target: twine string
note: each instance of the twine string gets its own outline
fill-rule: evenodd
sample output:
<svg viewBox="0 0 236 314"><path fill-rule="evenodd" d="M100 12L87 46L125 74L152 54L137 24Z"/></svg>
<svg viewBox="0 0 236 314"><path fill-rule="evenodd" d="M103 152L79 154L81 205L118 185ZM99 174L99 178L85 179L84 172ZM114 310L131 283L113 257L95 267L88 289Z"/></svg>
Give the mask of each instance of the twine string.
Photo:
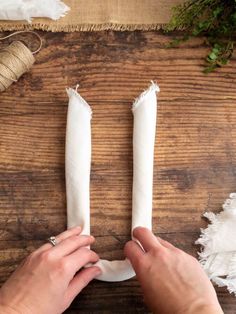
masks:
<svg viewBox="0 0 236 314"><path fill-rule="evenodd" d="M18 31L4 37L0 37L0 41L4 40L21 33L32 33L38 38L39 42L39 46L35 51L31 51L23 42L19 41L13 41L9 46L4 48L0 50L0 92L5 91L13 82L17 82L20 77L25 73L31 69L35 61L34 55L41 50L42 46L42 39L36 32L30 31Z"/></svg>
<svg viewBox="0 0 236 314"><path fill-rule="evenodd" d="M0 41L7 39L19 34L26 33L30 33L37 37L38 41L39 41L39 45L37 49L35 51L31 51L33 55L34 54L38 53L41 50L43 42L41 36L37 33L33 31L17 31L13 33L3 37L0 37Z"/></svg>

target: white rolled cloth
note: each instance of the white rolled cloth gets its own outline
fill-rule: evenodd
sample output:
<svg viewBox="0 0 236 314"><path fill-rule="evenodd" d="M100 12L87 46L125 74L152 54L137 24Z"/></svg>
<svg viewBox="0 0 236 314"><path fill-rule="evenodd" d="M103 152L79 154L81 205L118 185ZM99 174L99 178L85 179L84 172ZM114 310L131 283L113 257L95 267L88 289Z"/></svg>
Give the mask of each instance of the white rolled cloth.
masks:
<svg viewBox="0 0 236 314"><path fill-rule="evenodd" d="M82 234L90 234L90 199L89 194L90 176L91 154L91 118L92 112L89 105L79 94L76 90L69 88L67 91L69 98L69 103L67 121L66 146L66 182L68 226L69 228L80 224L83 228ZM144 92L139 97L134 103L132 109L134 117L133 140L133 190L132 213L132 230L139 225L151 229L152 213L152 200L153 168L154 152L156 125L157 105L156 93L160 90L156 84L152 83L150 87ZM112 282L126 280L133 277L135 273L128 259L116 261L111 261L100 259L95 265L99 266L103 273L95 279Z"/></svg>
<svg viewBox="0 0 236 314"><path fill-rule="evenodd" d="M201 229L201 233L200 237L195 243L202 245L202 250L199 254L201 263L209 278L216 284L221 287L226 286L229 292L236 294L236 193L231 193L229 197L225 202L223 206L223 211L217 214L210 212L205 213L204 216L211 222L206 229Z"/></svg>
<svg viewBox="0 0 236 314"><path fill-rule="evenodd" d="M0 20L26 20L31 23L31 18L36 17L40 17L49 18L55 20L59 19L59 18L64 16L70 8L62 1L58 0L39 0L41 1L35 0L0 0Z"/></svg>

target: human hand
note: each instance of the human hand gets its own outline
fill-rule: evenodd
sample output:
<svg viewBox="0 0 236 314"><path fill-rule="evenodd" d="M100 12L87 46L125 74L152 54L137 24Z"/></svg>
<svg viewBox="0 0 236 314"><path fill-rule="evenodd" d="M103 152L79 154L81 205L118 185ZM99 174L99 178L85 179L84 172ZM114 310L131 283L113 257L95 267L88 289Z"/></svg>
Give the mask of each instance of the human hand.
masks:
<svg viewBox="0 0 236 314"><path fill-rule="evenodd" d="M138 279L141 285L146 303L154 313L169 314L198 314L223 313L217 299L215 291L210 281L198 261L193 257L172 245L168 242L154 236L152 232L145 228L139 227L134 230L133 235L141 244L144 250L134 241L129 241L125 247L125 254L130 261L136 273Z"/></svg>
<svg viewBox="0 0 236 314"><path fill-rule="evenodd" d="M99 259L98 255L86 247L90 245L94 242L94 238L91 236L80 235L81 231L81 227L75 227L64 232L56 237L57 245L53 247L50 243L46 243L27 257L2 287L0 291L0 313L9 314L59 314L66 310L79 292L94 278L101 273L100 268L93 266L88 268L82 269L87 263L95 263Z"/></svg>

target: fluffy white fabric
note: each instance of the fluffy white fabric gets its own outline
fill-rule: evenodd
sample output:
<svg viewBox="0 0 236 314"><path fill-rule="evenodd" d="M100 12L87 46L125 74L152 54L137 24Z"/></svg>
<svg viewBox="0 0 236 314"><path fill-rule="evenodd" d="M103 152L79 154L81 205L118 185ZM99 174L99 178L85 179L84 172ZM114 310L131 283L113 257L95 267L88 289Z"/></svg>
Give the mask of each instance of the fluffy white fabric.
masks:
<svg viewBox="0 0 236 314"><path fill-rule="evenodd" d="M236 294L236 193L231 193L229 200L228 198L223 206L223 211L216 215L211 212L203 214L211 223L206 229L202 229L200 238L195 243L202 245L203 249L199 254L200 258L200 262L211 280L220 287L227 286L229 292Z"/></svg>
<svg viewBox="0 0 236 314"><path fill-rule="evenodd" d="M55 20L59 19L59 18L64 16L69 9L69 7L59 0L0 0L0 20L27 20L29 23L33 17L40 17L49 18Z"/></svg>
<svg viewBox="0 0 236 314"><path fill-rule="evenodd" d="M66 150L66 179L67 201L68 227L79 225L83 226L83 234L90 234L90 215L89 192L91 153L91 111L90 107L84 99L79 95L77 91L70 88L67 90L69 98L69 103L67 121ZM135 102L132 109L134 117L133 144L133 193L132 216L132 230L137 226L143 226L151 229L152 211L152 192L153 170L154 147L155 139L157 103L156 92L160 90L157 85L153 83L148 90L142 93ZM130 263L127 259L122 261L114 261L100 260L97 264L102 270L102 274L97 279L105 281L121 281L129 279L135 275Z"/></svg>

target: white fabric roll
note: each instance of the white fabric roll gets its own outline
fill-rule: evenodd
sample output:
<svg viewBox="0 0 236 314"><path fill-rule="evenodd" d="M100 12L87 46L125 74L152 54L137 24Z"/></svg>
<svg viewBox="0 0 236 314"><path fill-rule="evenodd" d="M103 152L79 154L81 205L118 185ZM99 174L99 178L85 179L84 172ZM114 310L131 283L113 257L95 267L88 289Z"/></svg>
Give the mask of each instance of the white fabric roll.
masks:
<svg viewBox="0 0 236 314"><path fill-rule="evenodd" d="M80 224L83 228L83 234L90 234L90 213L89 190L91 155L91 109L85 100L79 95L77 91L70 88L67 90L69 98L69 102L67 122L66 149L66 180L67 200L68 228ZM133 150L133 192L132 215L132 230L139 225L151 229L152 211L152 195L153 173L154 146L155 142L156 118L157 105L156 92L160 90L156 84L152 83L148 90L142 93L135 102L132 109L134 115ZM113 282L127 280L135 275L134 271L130 263L127 259L119 261L109 261L100 259L96 265L102 269L102 274L95 279Z"/></svg>
<svg viewBox="0 0 236 314"><path fill-rule="evenodd" d="M133 182L132 205L132 231L135 227L142 226L152 229L152 197L153 175L154 150L155 142L157 106L156 92L160 90L156 84L152 83L148 90L141 94L141 95L135 102L132 109L134 117L133 138Z"/></svg>
<svg viewBox="0 0 236 314"><path fill-rule="evenodd" d="M92 112L89 105L86 102L76 91L71 88L67 90L69 98L69 102L67 119L66 142L66 177L67 211L67 224L69 228L78 225L82 226L82 234L90 234L90 197L89 193L90 179L91 151L91 126L90 124Z"/></svg>

